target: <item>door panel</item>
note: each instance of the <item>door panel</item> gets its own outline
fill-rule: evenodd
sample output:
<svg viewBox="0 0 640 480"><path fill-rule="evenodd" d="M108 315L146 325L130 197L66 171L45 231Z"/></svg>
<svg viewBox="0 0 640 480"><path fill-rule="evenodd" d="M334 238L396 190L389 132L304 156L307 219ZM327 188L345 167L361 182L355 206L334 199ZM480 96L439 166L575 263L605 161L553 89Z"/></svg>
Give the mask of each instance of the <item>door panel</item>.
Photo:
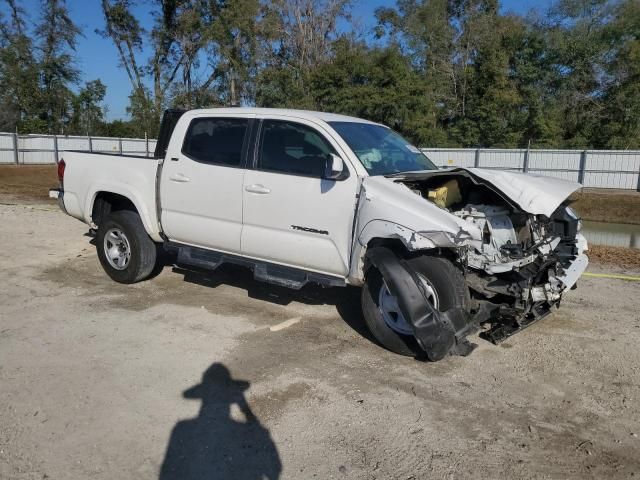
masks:
<svg viewBox="0 0 640 480"><path fill-rule="evenodd" d="M258 143L257 170L247 170L244 179L244 204L242 242L243 255L314 271L336 275L345 276L348 271L351 235L356 198L357 177L353 176L343 181L319 179L321 159L330 151L335 152L334 146L316 130L306 131L306 127L299 129L275 128L271 132L276 138L266 136L271 120L265 120ZM260 168L274 170L278 171L264 171Z"/></svg>
<svg viewBox="0 0 640 480"><path fill-rule="evenodd" d="M245 145L249 129L249 118L194 118L186 132L184 146L168 151L163 167L160 184L162 214L161 219L163 229L169 240L234 253L240 253L240 238L242 226L242 212Z"/></svg>

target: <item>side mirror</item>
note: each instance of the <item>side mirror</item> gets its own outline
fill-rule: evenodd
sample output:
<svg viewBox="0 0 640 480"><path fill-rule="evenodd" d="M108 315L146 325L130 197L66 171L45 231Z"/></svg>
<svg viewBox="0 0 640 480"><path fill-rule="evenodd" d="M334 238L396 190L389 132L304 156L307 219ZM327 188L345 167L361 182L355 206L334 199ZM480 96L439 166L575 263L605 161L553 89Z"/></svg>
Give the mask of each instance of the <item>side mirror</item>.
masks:
<svg viewBox="0 0 640 480"><path fill-rule="evenodd" d="M328 155L325 170L324 178L331 180L338 180L344 178L344 174L345 170L344 162L342 158L335 154L332 153Z"/></svg>

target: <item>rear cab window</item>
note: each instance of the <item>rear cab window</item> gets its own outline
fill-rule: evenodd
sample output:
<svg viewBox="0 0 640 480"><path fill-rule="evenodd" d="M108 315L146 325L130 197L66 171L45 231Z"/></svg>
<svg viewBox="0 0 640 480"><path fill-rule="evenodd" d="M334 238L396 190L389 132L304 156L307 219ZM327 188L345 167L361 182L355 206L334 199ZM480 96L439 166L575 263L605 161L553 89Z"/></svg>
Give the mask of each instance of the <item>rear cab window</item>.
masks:
<svg viewBox="0 0 640 480"><path fill-rule="evenodd" d="M183 144L182 153L191 159L203 163L235 167L243 166L243 149L249 126L249 119L237 118L195 118L190 122Z"/></svg>

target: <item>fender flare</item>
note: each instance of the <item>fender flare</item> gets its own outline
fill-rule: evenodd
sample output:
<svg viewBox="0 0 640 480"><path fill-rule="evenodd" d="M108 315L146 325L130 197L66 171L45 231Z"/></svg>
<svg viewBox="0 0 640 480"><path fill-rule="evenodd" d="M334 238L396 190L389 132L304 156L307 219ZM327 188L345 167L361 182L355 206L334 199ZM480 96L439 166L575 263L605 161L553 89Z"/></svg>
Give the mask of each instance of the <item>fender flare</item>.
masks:
<svg viewBox="0 0 640 480"><path fill-rule="evenodd" d="M87 200L84 212L86 223L91 224L93 210L97 196L101 192L111 193L123 196L132 202L139 214L144 227L151 238L155 241L163 241L159 234L159 230L155 222L155 217L150 214L144 203L134 191L126 188L118 187L111 185L95 185L90 189L90 193L86 196Z"/></svg>

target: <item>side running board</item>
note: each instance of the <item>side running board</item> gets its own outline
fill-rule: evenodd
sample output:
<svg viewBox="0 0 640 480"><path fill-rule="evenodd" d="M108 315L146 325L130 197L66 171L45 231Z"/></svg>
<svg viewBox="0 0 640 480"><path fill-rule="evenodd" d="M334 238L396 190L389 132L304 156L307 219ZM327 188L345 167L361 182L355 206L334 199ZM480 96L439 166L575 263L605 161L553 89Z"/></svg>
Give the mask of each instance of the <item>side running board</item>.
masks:
<svg viewBox="0 0 640 480"><path fill-rule="evenodd" d="M321 274L304 270L251 259L221 252L181 244L173 242L165 242L165 248L169 251L177 252L177 264L188 265L208 270L214 270L224 263L230 263L246 267L252 270L255 279L261 281L297 290L301 288L308 283L315 283L325 286L346 286L344 278Z"/></svg>

